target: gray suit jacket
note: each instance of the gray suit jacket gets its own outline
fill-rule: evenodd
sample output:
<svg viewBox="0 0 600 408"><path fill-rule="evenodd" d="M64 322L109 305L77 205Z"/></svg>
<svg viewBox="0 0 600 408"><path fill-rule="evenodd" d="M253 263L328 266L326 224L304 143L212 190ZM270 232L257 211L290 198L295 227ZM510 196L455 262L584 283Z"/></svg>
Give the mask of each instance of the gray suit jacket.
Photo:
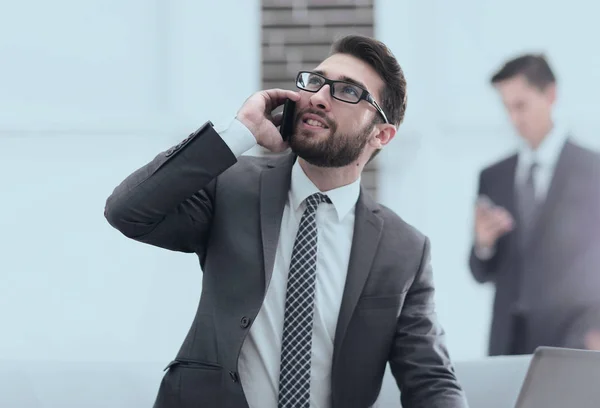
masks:
<svg viewBox="0 0 600 408"><path fill-rule="evenodd" d="M241 156L238 160L208 122L187 138L126 178L106 201L105 215L109 223L129 238L171 250L197 254L203 271L202 293L195 319L176 357L169 365L158 391L155 408L204 407L248 407L237 371L238 356L243 342L262 304L273 269L282 215L289 187L294 155L271 159ZM434 308L434 290L427 238L405 223L390 210L376 203L362 190L356 207L355 230L347 279L335 336L332 375L332 408L368 407L376 401L388 361L399 386L404 408L463 408L466 404L445 347L442 329L436 320Z"/></svg>
<svg viewBox="0 0 600 408"><path fill-rule="evenodd" d="M600 260L600 155L568 140L562 150L545 200L541 206L530 238L527 242L522 242L519 229L519 217L515 192L515 178L518 158L516 154L488 167L481 172L478 193L487 195L497 204L507 209L517 221L515 230L499 238L494 256L487 261L478 260L472 248L469 265L474 278L480 283L491 282L495 287L492 325L489 340L489 355L531 354L540 346L584 348L584 337L589 329L600 330L600 275L598 271Z"/></svg>

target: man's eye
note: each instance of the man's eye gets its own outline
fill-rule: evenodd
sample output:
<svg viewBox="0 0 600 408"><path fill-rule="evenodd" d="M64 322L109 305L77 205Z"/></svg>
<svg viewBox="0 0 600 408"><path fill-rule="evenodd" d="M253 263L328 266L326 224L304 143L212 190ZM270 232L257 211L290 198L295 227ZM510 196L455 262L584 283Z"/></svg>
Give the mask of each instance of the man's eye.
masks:
<svg viewBox="0 0 600 408"><path fill-rule="evenodd" d="M359 94L356 88L351 86L346 86L343 88L343 92L352 96L358 96Z"/></svg>

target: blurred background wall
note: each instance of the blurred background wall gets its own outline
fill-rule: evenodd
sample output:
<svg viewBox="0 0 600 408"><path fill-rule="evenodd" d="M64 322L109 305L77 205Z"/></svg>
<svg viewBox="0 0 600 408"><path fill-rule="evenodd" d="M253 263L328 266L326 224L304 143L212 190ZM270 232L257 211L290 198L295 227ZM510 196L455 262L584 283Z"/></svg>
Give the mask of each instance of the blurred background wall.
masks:
<svg viewBox="0 0 600 408"><path fill-rule="evenodd" d="M559 119L568 123L581 143L598 148L600 127L597 117L600 56L593 51L600 31L594 24L600 5L584 0L550 4L542 0L490 2L471 0L280 1L240 0L201 1L133 0L48 1L24 0L0 3L0 184L3 188L0 203L0 358L31 360L169 360L177 350L192 320L200 292L200 272L195 257L156 249L123 238L103 220L104 199L125 176L182 139L208 119L219 125L231 119L246 98L264 85L287 80L290 49L294 68L305 63L311 69L325 50L329 25L351 32L371 33L388 44L405 70L409 86L409 100L406 121L393 143L377 158L365 179L377 198L432 238L439 316L447 331L450 350L455 358L468 359L485 355L491 304L490 288L474 284L467 268L477 174L480 168L509 151L516 143L499 101L487 81L503 60L523 51L545 51L559 76ZM320 45L290 45L295 24L322 37ZM288 50L283 72L269 65L281 50ZM338 18L343 9L344 18L336 23L315 16ZM290 30L280 42L278 29ZM295 19L276 22L276 16Z"/></svg>
<svg viewBox="0 0 600 408"><path fill-rule="evenodd" d="M200 271L194 257L159 250L123 239L104 221L103 212L105 199L123 177L185 137L207 120L226 124L248 96L260 86L260 4L256 1L221 0L217 2L190 0L164 1L132 0L55 1L30 0L3 4L0 13L0 90L0 150L5 154L0 163L2 193L0 223L0 320L3 334L0 338L0 358L115 361L124 360L170 360L193 318L200 291Z"/></svg>

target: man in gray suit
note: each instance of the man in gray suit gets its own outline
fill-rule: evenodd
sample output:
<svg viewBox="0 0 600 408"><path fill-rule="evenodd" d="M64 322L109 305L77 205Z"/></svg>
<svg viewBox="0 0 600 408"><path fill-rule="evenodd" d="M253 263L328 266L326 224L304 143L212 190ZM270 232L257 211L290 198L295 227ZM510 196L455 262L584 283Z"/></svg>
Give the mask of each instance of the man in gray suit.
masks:
<svg viewBox="0 0 600 408"><path fill-rule="evenodd" d="M495 296L489 346L489 355L532 354L538 346L546 346L593 349L600 347L600 275L597 268L600 262L600 156L595 152L578 145L564 123L553 119L553 110L557 95L555 76L543 55L524 54L506 62L491 79L522 142L516 152L486 167L480 172L478 193L481 197L475 209L475 232L469 262L471 273L477 282L494 284Z"/></svg>
<svg viewBox="0 0 600 408"><path fill-rule="evenodd" d="M368 37L348 36L335 43L331 55L314 70L298 73L296 84L300 91L268 90L253 94L242 106L228 128L217 132L209 121L176 146L163 153L125 179L107 200L105 214L109 223L131 239L171 250L197 254L203 271L202 293L195 319L175 359L168 366L155 403L155 408L212 407L293 408L302 407L368 407L376 402L388 361L396 379L404 407L462 408L467 406L444 343L443 332L434 311L434 290L428 239L385 207L377 204L360 186L360 173L371 157L392 139L405 114L406 84L402 70L385 45ZM270 114L288 98L297 103L294 131L286 143L277 128L282 118ZM256 144L274 152L292 151L276 158L260 158L241 155Z"/></svg>

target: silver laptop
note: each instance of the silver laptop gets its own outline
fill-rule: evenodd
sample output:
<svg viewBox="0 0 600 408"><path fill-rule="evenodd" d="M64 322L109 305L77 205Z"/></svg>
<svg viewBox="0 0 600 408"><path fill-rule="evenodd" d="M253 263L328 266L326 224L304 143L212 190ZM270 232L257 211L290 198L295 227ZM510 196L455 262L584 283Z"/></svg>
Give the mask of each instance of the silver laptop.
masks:
<svg viewBox="0 0 600 408"><path fill-rule="evenodd" d="M472 360L456 361L454 365L458 379L466 395L470 408L513 408L517 399L533 355L519 355L517 356L491 356Z"/></svg>
<svg viewBox="0 0 600 408"><path fill-rule="evenodd" d="M600 404L600 352L594 351L547 347L539 347L534 353L514 408L598 408Z"/></svg>

